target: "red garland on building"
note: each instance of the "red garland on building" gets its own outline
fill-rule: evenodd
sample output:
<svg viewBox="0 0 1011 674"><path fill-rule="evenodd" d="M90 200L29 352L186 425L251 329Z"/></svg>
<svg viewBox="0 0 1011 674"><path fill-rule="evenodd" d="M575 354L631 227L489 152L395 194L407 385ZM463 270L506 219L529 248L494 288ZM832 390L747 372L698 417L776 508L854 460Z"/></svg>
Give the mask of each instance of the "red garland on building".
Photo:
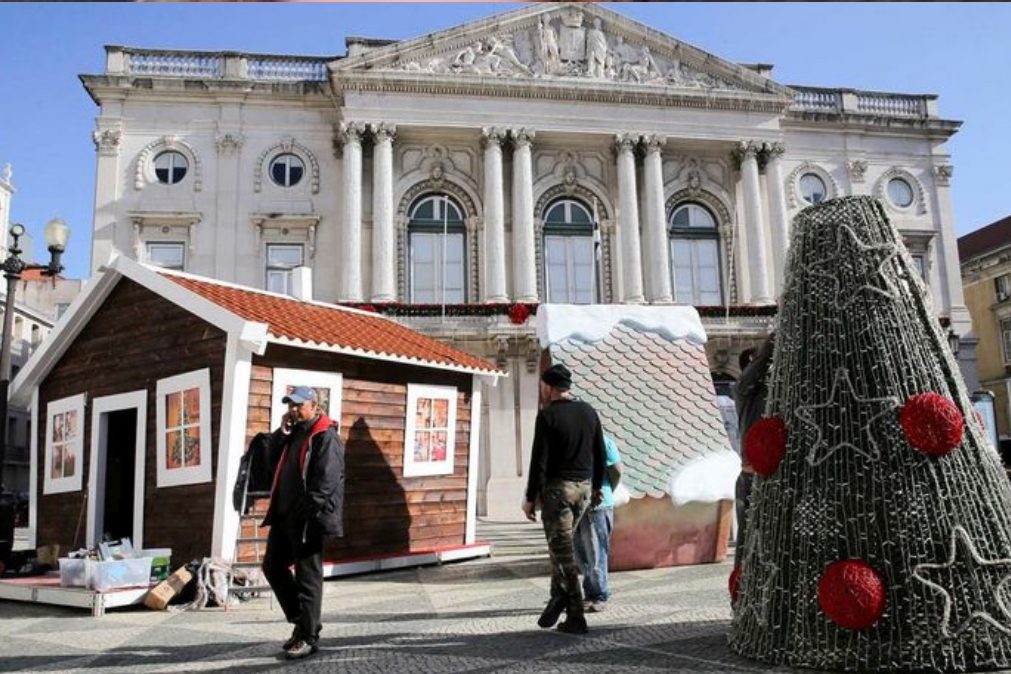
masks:
<svg viewBox="0 0 1011 674"><path fill-rule="evenodd" d="M525 304L517 303L511 306L508 312L508 314L510 321L515 324L520 325L526 322L531 313L530 309Z"/></svg>

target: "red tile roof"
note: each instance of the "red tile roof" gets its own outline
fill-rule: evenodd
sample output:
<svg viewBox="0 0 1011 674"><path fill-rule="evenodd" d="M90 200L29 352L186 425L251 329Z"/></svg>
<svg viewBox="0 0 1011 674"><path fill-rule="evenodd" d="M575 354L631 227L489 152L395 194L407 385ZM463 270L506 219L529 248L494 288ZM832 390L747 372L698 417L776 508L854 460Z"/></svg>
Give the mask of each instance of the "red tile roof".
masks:
<svg viewBox="0 0 1011 674"><path fill-rule="evenodd" d="M420 361L418 365L435 364L494 373L500 372L488 361L449 346L383 317L366 312L315 302L308 302L255 290L192 277L159 272L164 277L212 302L243 319L266 324L270 335L296 342L313 343L346 349L360 350L365 357L391 357Z"/></svg>
<svg viewBox="0 0 1011 674"><path fill-rule="evenodd" d="M960 262L964 263L979 256L1011 245L1011 215L958 238L957 242Z"/></svg>

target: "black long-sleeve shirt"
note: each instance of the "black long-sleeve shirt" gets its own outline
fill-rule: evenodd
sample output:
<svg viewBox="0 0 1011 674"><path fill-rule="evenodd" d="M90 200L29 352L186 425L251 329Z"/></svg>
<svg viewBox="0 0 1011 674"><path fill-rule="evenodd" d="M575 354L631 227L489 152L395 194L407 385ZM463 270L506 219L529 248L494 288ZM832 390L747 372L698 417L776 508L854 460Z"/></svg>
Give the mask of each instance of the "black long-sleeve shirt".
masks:
<svg viewBox="0 0 1011 674"><path fill-rule="evenodd" d="M535 502L547 480L561 479L578 481L591 480L593 490L599 490L602 484L606 463L606 452L601 422L595 410L587 403L566 398L562 398L552 402L539 412L536 421L526 496L527 501Z"/></svg>

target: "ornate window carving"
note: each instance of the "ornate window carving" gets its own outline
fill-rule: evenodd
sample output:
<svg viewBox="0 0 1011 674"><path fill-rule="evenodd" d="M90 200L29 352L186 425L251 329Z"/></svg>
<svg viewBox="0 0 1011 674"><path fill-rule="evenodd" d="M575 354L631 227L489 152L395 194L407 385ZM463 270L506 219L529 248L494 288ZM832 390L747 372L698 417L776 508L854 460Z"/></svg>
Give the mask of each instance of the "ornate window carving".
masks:
<svg viewBox="0 0 1011 674"><path fill-rule="evenodd" d="M463 210L453 198L443 193L423 195L413 203L408 212L407 235L407 274L409 302L425 304L459 304L467 302L467 229Z"/></svg>
<svg viewBox="0 0 1011 674"><path fill-rule="evenodd" d="M148 144L138 155L135 173L135 190L142 190L147 184L162 184L173 186L192 182L194 192L202 191L202 161L190 145L176 136L166 136ZM186 163L185 167L181 166L180 158Z"/></svg>
<svg viewBox="0 0 1011 674"><path fill-rule="evenodd" d="M273 170L278 159L285 155L292 156L302 162L302 167L308 167L310 190L314 194L319 192L320 178L320 171L318 162L314 154L307 148L290 137L280 142L267 148L261 153L254 166L254 192L261 192L263 187L263 175L265 171L269 173ZM299 183L302 179L301 174L298 179L288 185L273 179L272 182L282 187L291 187ZM288 173L289 179L292 174Z"/></svg>
<svg viewBox="0 0 1011 674"><path fill-rule="evenodd" d="M838 183L829 171L816 164L805 162L794 168L787 178L785 187L788 203L791 208L804 207L811 203L804 198L804 193L801 182L806 176L811 175L821 180L825 188L824 200L832 199L842 194Z"/></svg>
<svg viewBox="0 0 1011 674"><path fill-rule="evenodd" d="M426 195L444 195L460 209L466 234L465 239L465 268L466 277L465 297L479 297L478 262L479 257L477 227L479 221L474 201L468 191L442 173L437 180L430 178L416 183L405 192L398 205L396 220L397 227L398 295L404 301L411 301L410 264L410 240L409 236L411 217L415 205ZM441 219L439 223L441 233Z"/></svg>
<svg viewBox="0 0 1011 674"><path fill-rule="evenodd" d="M675 303L698 305L719 305L723 303L723 284L718 223L712 212L702 204L692 201L685 201L675 206L669 217L669 238L672 286Z"/></svg>
<svg viewBox="0 0 1011 674"><path fill-rule="evenodd" d="M873 193L887 208L897 213L921 215L927 213L925 191L921 182L910 171L897 167L892 167L883 173L876 182Z"/></svg>
<svg viewBox="0 0 1011 674"><path fill-rule="evenodd" d="M544 252L542 261L543 277L543 293L539 295L550 303L589 304L596 303L599 296L598 283L598 262L602 242L599 226L595 227L594 215L589 206L581 200L562 198L550 203L542 213L541 245Z"/></svg>

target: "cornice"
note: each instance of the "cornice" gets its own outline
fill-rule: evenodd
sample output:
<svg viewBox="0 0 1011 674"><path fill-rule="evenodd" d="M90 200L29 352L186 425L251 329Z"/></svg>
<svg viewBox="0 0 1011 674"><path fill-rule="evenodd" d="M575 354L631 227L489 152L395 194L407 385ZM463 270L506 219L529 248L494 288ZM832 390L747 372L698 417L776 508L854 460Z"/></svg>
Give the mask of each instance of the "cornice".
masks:
<svg viewBox="0 0 1011 674"><path fill-rule="evenodd" d="M600 85L581 81L509 80L478 76L454 75L450 78L423 74L391 72L375 73L342 72L334 74L331 80L335 95L342 96L345 92L368 93L402 93L439 96L460 96L589 102L736 111L760 112L778 115L784 114L792 103L790 98L772 94L731 90L710 90L682 89L652 85L628 85L611 83Z"/></svg>
<svg viewBox="0 0 1011 674"><path fill-rule="evenodd" d="M894 132L913 132L920 134L926 131L946 139L957 133L962 125L962 121L927 118L886 117L881 115L850 113L843 114L807 111L791 111L787 113L784 123L796 127L809 125L822 131L831 125L843 130L854 129L867 129Z"/></svg>

